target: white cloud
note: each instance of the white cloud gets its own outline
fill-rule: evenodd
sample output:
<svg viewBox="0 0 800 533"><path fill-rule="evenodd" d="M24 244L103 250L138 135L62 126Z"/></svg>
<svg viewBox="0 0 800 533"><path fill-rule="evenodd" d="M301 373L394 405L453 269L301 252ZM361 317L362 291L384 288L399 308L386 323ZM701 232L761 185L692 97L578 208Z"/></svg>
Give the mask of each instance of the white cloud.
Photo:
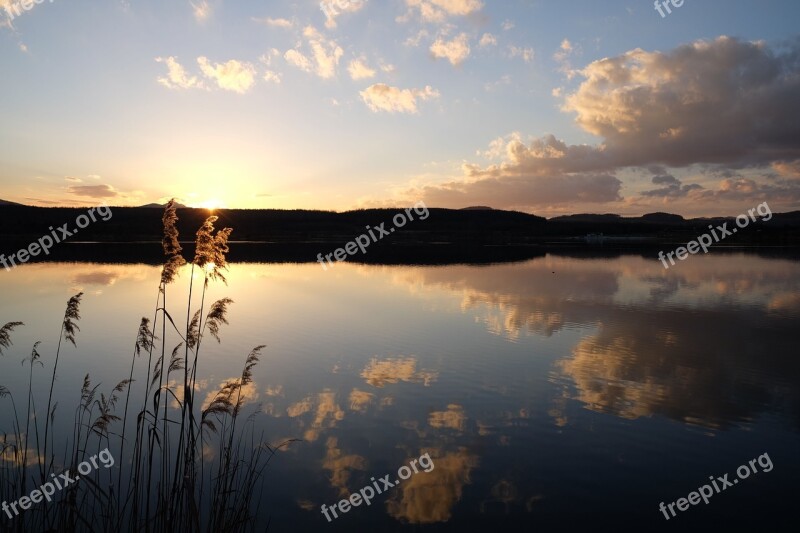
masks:
<svg viewBox="0 0 800 533"><path fill-rule="evenodd" d="M284 55L284 59L290 64L302 70L307 72L311 72L313 67L311 62L305 55L298 51L294 49L289 49Z"/></svg>
<svg viewBox="0 0 800 533"><path fill-rule="evenodd" d="M462 33L450 41L446 41L439 38L431 45L430 50L432 54L435 58L446 58L453 65L460 65L470 54L469 39L466 33Z"/></svg>
<svg viewBox="0 0 800 533"><path fill-rule="evenodd" d="M219 63L213 64L205 57L201 56L197 60L203 74L210 79L214 80L220 88L242 94L248 91L252 87L255 82L256 70L252 64L235 60L230 60L225 63Z"/></svg>
<svg viewBox="0 0 800 533"><path fill-rule="evenodd" d="M261 55L259 59L261 63L268 67L272 65L273 59L281 55L279 50L275 48L272 48L267 52Z"/></svg>
<svg viewBox="0 0 800 533"><path fill-rule="evenodd" d="M158 62L166 64L168 72L166 76L158 78L158 82L168 88L173 89L204 88L204 83L195 76L189 76L184 68L177 60L175 56L168 57L159 57L155 59Z"/></svg>
<svg viewBox="0 0 800 533"><path fill-rule="evenodd" d="M427 85L424 89L402 89L384 84L375 84L360 92L363 102L374 112L384 111L391 113L399 112L404 113L418 113L417 100L423 101L439 97L441 93Z"/></svg>
<svg viewBox="0 0 800 533"><path fill-rule="evenodd" d="M491 46L497 46L497 38L490 33L484 33L481 38L479 42L479 47L485 48Z"/></svg>
<svg viewBox="0 0 800 533"><path fill-rule="evenodd" d="M320 5L326 17L325 27L329 29L333 29L337 27L336 18L345 13L350 13L360 11L364 6L367 0L323 0Z"/></svg>
<svg viewBox="0 0 800 533"><path fill-rule="evenodd" d="M368 66L364 58L359 58L351 61L348 67L348 72L353 80L366 79L374 77L376 73L376 71Z"/></svg>
<svg viewBox="0 0 800 533"><path fill-rule="evenodd" d="M209 19L212 13L212 8L207 0L203 0L197 3L193 2L190 2L191 7L192 5L193 14L197 22L204 22Z"/></svg>
<svg viewBox="0 0 800 533"><path fill-rule="evenodd" d="M291 29L294 25L293 21L283 18L273 18L268 17L264 18L254 18L253 20L260 23L264 24L270 27L287 29Z"/></svg>
<svg viewBox="0 0 800 533"><path fill-rule="evenodd" d="M416 11L424 22L433 23L443 23L448 17L457 16L465 16L475 13L483 8L483 3L479 0L406 0L406 4L409 9L406 15L399 19L401 22L409 20Z"/></svg>
<svg viewBox="0 0 800 533"><path fill-rule="evenodd" d="M533 60L535 53L533 49L528 47L519 47L512 45L508 48L509 52L509 56L513 58L520 57L527 63L531 62Z"/></svg>
<svg viewBox="0 0 800 533"><path fill-rule="evenodd" d="M280 74L270 70L266 70L263 76L263 79L268 82L279 84L281 83L281 76Z"/></svg>
<svg viewBox="0 0 800 533"><path fill-rule="evenodd" d="M415 48L419 46L422 40L429 37L429 34L427 30L421 29L423 30L418 31L415 35L408 37L404 43L404 45L410 47Z"/></svg>
<svg viewBox="0 0 800 533"><path fill-rule="evenodd" d="M568 39L564 39L560 45L558 50L554 53L553 58L559 65L559 71L567 75L570 80L572 78L579 73L573 69L570 62L570 57L574 55L579 55L581 51L579 46L573 44Z"/></svg>
<svg viewBox="0 0 800 533"><path fill-rule="evenodd" d="M288 51L284 54L284 58L291 64L307 72L311 72L324 79L329 79L335 76L339 62L345 51L333 40L326 37L312 26L307 26L303 32L309 53L305 54L296 48Z"/></svg>
<svg viewBox="0 0 800 533"><path fill-rule="evenodd" d="M488 82L484 84L485 91L493 91L499 89L500 87L510 85L512 80L510 75L503 75L500 79L492 82Z"/></svg>
<svg viewBox="0 0 800 533"><path fill-rule="evenodd" d="M510 20L505 20L502 24L501 26L504 31L508 31L514 28L515 26L514 22Z"/></svg>

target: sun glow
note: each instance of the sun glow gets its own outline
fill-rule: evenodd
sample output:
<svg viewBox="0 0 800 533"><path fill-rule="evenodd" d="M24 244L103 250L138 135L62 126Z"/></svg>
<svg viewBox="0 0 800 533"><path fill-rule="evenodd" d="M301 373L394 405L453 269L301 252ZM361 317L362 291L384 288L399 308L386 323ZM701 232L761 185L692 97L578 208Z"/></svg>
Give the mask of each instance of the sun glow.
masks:
<svg viewBox="0 0 800 533"><path fill-rule="evenodd" d="M224 205L222 201L218 199L210 199L203 202L198 205L199 207L207 209L213 211L217 209L224 208Z"/></svg>

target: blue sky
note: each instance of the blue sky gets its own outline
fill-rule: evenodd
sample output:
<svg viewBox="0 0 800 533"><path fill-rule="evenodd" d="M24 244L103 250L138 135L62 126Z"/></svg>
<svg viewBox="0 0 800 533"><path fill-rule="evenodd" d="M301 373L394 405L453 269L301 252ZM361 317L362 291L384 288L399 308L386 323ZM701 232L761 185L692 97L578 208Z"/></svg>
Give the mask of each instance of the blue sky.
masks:
<svg viewBox="0 0 800 533"><path fill-rule="evenodd" d="M778 212L800 208L800 147L798 103L800 3L789 1L687 1L662 18L651 1L393 0L332 0L335 16L326 16L318 1L149 0L135 1L47 0L15 8L16 2L0 0L0 198L35 205L137 205L176 197L190 205L265 208L352 209L357 207L407 205L423 200L431 207L463 207L477 204L547 215L576 212L615 212L627 214L667 211L688 215L736 214L766 200Z"/></svg>

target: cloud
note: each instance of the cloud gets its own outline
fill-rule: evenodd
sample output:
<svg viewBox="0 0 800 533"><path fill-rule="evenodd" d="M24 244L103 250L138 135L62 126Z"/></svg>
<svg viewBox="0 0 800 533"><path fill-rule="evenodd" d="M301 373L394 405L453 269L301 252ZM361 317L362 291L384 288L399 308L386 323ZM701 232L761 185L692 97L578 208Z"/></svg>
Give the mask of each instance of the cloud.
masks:
<svg viewBox="0 0 800 533"><path fill-rule="evenodd" d="M646 197L677 198L686 197L691 191L704 189L701 185L695 184L682 184L680 180L671 175L659 175L653 177L651 181L655 185L662 185L663 187L642 192L641 195Z"/></svg>
<svg viewBox="0 0 800 533"><path fill-rule="evenodd" d="M308 56L297 48L288 50L283 56L288 63L304 71L313 73L324 79L333 78L336 74L337 66L343 54L343 50L335 41L324 36L312 26L307 26L303 31L308 51Z"/></svg>
<svg viewBox="0 0 800 533"><path fill-rule="evenodd" d="M271 49L271 50L260 57L260 62L267 67L271 67L274 58L280 55L280 51L274 48ZM281 83L281 74L269 68L264 71L263 79L268 82L279 84Z"/></svg>
<svg viewBox="0 0 800 533"><path fill-rule="evenodd" d="M477 179L457 180L441 184L419 187L408 191L407 195L424 199L427 204L453 208L460 208L471 205L484 204L499 208L511 209L542 208L574 203L593 204L619 201L622 181L610 174L584 173L561 175L555 173L551 175L537 176L519 176L481 177Z"/></svg>
<svg viewBox="0 0 800 533"><path fill-rule="evenodd" d="M440 93L428 85L423 89L402 89L384 84L379 84L375 84L360 92L363 101L374 112L384 111L392 113L398 112L409 113L418 113L417 100L423 101L439 97Z"/></svg>
<svg viewBox="0 0 800 533"><path fill-rule="evenodd" d="M415 48L420 45L422 40L428 38L430 34L427 30L423 29L418 31L415 35L408 37L404 42L404 46Z"/></svg>
<svg viewBox="0 0 800 533"><path fill-rule="evenodd" d="M561 72L571 79L579 73L574 71L570 62L570 58L574 55L580 55L581 49L579 46L574 44L567 39L564 39L560 45L558 50L553 54L553 58L559 65L559 72Z"/></svg>
<svg viewBox="0 0 800 533"><path fill-rule="evenodd" d="M796 178L800 178L800 160L796 160L794 161L777 161L772 164L772 169L780 175L790 177Z"/></svg>
<svg viewBox="0 0 800 533"><path fill-rule="evenodd" d="M588 145L569 145L551 135L535 139L526 144L518 133L491 142L487 151L482 154L491 159L504 159L501 163L483 167L477 164L463 164L463 177L438 184L413 187L405 192L407 196L424 199L429 205L457 208L477 204L509 209L542 209L561 205L610 203L621 200L622 181L614 175L603 151Z"/></svg>
<svg viewBox="0 0 800 533"><path fill-rule="evenodd" d="M513 58L520 57L527 63L531 62L533 60L535 53L533 49L529 47L518 47L511 44L508 48L509 57Z"/></svg>
<svg viewBox="0 0 800 533"><path fill-rule="evenodd" d="M68 186L68 193L79 196L95 198L108 198L120 196L120 194L109 185L104 184L102 185L80 186Z"/></svg>
<svg viewBox="0 0 800 533"><path fill-rule="evenodd" d="M348 72L353 80L366 79L374 77L376 73L376 71L368 66L364 58L359 58L351 61L348 67Z"/></svg>
<svg viewBox="0 0 800 533"><path fill-rule="evenodd" d="M311 72L313 67L311 61L304 55L300 52L294 49L289 49L284 55L284 59L290 64L302 70L307 72Z"/></svg>
<svg viewBox="0 0 800 533"><path fill-rule="evenodd" d="M556 91L565 95L562 111L575 114L578 127L601 138L600 143L573 145L548 134L525 142L518 133L492 142L487 155L502 162L489 165L465 163L461 176L440 178L440 183L413 184L402 195L446 208L485 203L494 207L555 212L571 209L590 209L599 204L641 208L654 203L686 199L707 205L709 200L781 202L789 208L800 200L800 143L800 122L800 43L774 50L763 44L722 37L709 41L699 41L665 52L646 52L639 49L593 62L574 72L583 79L574 91ZM632 187L625 199L619 174L633 171L653 173L653 188ZM721 174L719 183L687 183L676 177L678 170L696 175L697 171ZM565 61L578 48L565 39L554 58Z"/></svg>
<svg viewBox="0 0 800 533"><path fill-rule="evenodd" d="M44 199L33 197L25 197L25 200L31 201L35 204L55 206L71 205L80 206L84 206L86 202L84 201L72 200L66 199L54 200Z"/></svg>
<svg viewBox="0 0 800 533"><path fill-rule="evenodd" d="M503 22L501 26L504 31L508 31L514 28L516 24L512 21L507 19Z"/></svg>
<svg viewBox="0 0 800 533"><path fill-rule="evenodd" d="M320 7L324 6L322 10L326 17L325 27L329 29L333 29L337 27L336 18L345 13L350 13L360 11L364 6L367 0L323 0Z"/></svg>
<svg viewBox="0 0 800 533"><path fill-rule="evenodd" d="M166 77L159 77L158 82L166 87L170 89L177 89L200 88L204 87L202 81L195 76L188 75L184 67L180 64L175 56L157 57L155 60L160 63L165 63L167 67L168 72Z"/></svg>
<svg viewBox="0 0 800 533"><path fill-rule="evenodd" d="M264 81L271 82L277 84L281 84L281 76L280 74L270 70L266 70L263 76Z"/></svg>
<svg viewBox="0 0 800 533"><path fill-rule="evenodd" d="M452 65L456 66L460 64L470 55L469 39L466 33L462 33L450 41L446 41L439 37L431 46L430 50L434 58L446 58Z"/></svg>
<svg viewBox="0 0 800 533"><path fill-rule="evenodd" d="M557 61L562 61L568 57L575 49L572 43L568 39L564 39L560 45L558 51L554 55L554 59Z"/></svg>
<svg viewBox="0 0 800 533"><path fill-rule="evenodd" d="M274 18L266 17L264 18L253 18L253 20L259 23L264 24L270 27L277 28L290 29L294 27L294 22L290 20L283 18Z"/></svg>
<svg viewBox="0 0 800 533"><path fill-rule="evenodd" d="M484 83L484 89L489 92L499 89L500 87L510 85L512 81L511 75L503 75L497 80Z"/></svg>
<svg viewBox="0 0 800 533"><path fill-rule="evenodd" d="M490 33L484 33L479 41L479 47L484 48L491 46L497 46L497 38Z"/></svg>
<svg viewBox="0 0 800 533"><path fill-rule="evenodd" d="M209 19L212 13L212 8L207 0L203 0L197 3L193 2L189 2L193 10L193 14L197 22L204 22Z"/></svg>
<svg viewBox="0 0 800 533"><path fill-rule="evenodd" d="M213 64L205 57L201 56L197 60L202 72L206 77L215 81L220 88L241 94L245 93L252 87L255 82L256 71L253 65L249 63L236 60L230 60L225 63L217 63Z"/></svg>
<svg viewBox="0 0 800 533"><path fill-rule="evenodd" d="M619 166L657 163L678 167L699 163L721 163L731 165L766 164L776 160L795 160L800 158L800 123L796 119L800 114L800 45L797 41L787 49L772 50L762 42L748 42L724 36L711 41L698 41L667 52L647 52L637 48L620 56L594 61L579 72L585 79L576 92L566 97L564 110L576 113L576 122L586 131L604 138L606 150L614 156Z"/></svg>
<svg viewBox="0 0 800 533"><path fill-rule="evenodd" d="M445 21L449 17L470 15L479 11L483 8L483 3L479 0L406 0L406 4L409 9L407 14L399 20L405 21L411 18L417 11L422 21L430 23L440 23Z"/></svg>

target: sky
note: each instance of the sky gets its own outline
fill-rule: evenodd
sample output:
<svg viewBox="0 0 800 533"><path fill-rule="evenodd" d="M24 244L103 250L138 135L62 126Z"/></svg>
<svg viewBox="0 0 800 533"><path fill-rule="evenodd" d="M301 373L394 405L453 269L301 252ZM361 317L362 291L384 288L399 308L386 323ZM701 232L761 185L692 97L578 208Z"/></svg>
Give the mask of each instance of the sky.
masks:
<svg viewBox="0 0 800 533"><path fill-rule="evenodd" d="M39 206L141 205L176 198L187 205L207 207L346 210L359 208L408 206L423 201L429 207L459 208L480 205L550 216L574 213L616 213L633 216L661 210L686 216L736 215L766 201L775 213L800 209L800 4L795 0L685 0L656 9L652 0L258 0L0 0L0 199Z"/></svg>

